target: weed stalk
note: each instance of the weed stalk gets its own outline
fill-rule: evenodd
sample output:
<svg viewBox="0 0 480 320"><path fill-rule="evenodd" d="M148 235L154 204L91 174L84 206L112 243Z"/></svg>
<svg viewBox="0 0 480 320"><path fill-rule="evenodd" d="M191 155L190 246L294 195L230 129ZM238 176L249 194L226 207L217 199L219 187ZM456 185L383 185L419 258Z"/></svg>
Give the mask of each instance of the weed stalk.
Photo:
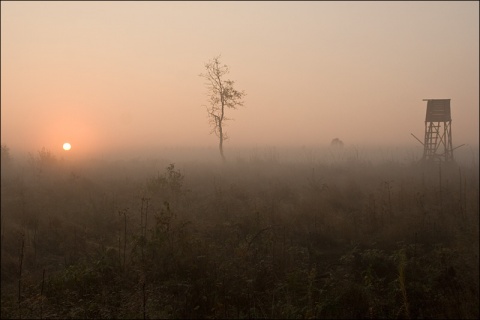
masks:
<svg viewBox="0 0 480 320"><path fill-rule="evenodd" d="M19 317L21 320L21 290L22 276L22 272L24 253L24 243L25 245L24 233L22 233L22 240L20 253L19 262L19 269L18 292L18 307Z"/></svg>

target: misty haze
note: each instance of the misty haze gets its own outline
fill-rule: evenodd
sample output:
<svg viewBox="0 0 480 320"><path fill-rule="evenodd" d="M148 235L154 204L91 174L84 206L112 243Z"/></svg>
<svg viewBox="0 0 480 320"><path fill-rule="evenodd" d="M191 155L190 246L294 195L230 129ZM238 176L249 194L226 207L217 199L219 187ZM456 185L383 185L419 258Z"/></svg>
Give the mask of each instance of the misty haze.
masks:
<svg viewBox="0 0 480 320"><path fill-rule="evenodd" d="M479 2L1 2L1 318L105 319L226 318L446 318L479 319Z"/></svg>

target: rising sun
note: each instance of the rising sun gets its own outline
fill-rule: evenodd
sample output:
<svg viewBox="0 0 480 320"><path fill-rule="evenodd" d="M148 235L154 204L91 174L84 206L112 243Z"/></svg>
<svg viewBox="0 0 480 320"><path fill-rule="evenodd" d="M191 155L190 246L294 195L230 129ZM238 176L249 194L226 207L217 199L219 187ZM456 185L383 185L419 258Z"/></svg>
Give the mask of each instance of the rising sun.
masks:
<svg viewBox="0 0 480 320"><path fill-rule="evenodd" d="M70 143L67 142L63 144L63 148L65 151L69 151L71 148L71 147Z"/></svg>

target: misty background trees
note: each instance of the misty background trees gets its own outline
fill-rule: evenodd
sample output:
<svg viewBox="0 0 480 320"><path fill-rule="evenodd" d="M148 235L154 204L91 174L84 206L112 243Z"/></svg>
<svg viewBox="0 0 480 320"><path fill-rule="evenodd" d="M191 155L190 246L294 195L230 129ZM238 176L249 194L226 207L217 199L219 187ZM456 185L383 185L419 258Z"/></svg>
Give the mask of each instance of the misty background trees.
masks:
<svg viewBox="0 0 480 320"><path fill-rule="evenodd" d="M10 151L9 147L5 145L1 145L1 160L2 164L4 164L9 163L12 159L11 154L10 156Z"/></svg>
<svg viewBox="0 0 480 320"><path fill-rule="evenodd" d="M330 146L332 147L339 148L343 148L344 144L343 141L338 138L335 138L331 141Z"/></svg>
<svg viewBox="0 0 480 320"><path fill-rule="evenodd" d="M243 98L245 95L245 91L237 91L234 87L234 81L224 78L229 72L229 68L226 64L222 65L220 61L220 56L217 56L207 63L205 65L206 72L199 75L207 80L206 85L208 90L209 102L209 106L206 106L210 125L212 129L211 133L215 133L219 139L219 149L221 157L225 162L225 158L223 150L223 142L228 139L228 137L224 129L225 121L232 119L226 117L226 108L235 109L239 106L243 106Z"/></svg>

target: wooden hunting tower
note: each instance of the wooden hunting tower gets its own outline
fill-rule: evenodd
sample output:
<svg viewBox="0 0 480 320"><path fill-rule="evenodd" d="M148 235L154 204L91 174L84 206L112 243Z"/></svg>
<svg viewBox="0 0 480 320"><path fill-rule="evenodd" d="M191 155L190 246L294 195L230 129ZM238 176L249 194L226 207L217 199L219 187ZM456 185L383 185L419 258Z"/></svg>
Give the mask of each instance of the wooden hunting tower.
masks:
<svg viewBox="0 0 480 320"><path fill-rule="evenodd" d="M451 122L450 99L425 99L422 101L427 101L427 106L425 122L425 131L423 161L442 161L449 162L453 161L453 150L452 143Z"/></svg>

